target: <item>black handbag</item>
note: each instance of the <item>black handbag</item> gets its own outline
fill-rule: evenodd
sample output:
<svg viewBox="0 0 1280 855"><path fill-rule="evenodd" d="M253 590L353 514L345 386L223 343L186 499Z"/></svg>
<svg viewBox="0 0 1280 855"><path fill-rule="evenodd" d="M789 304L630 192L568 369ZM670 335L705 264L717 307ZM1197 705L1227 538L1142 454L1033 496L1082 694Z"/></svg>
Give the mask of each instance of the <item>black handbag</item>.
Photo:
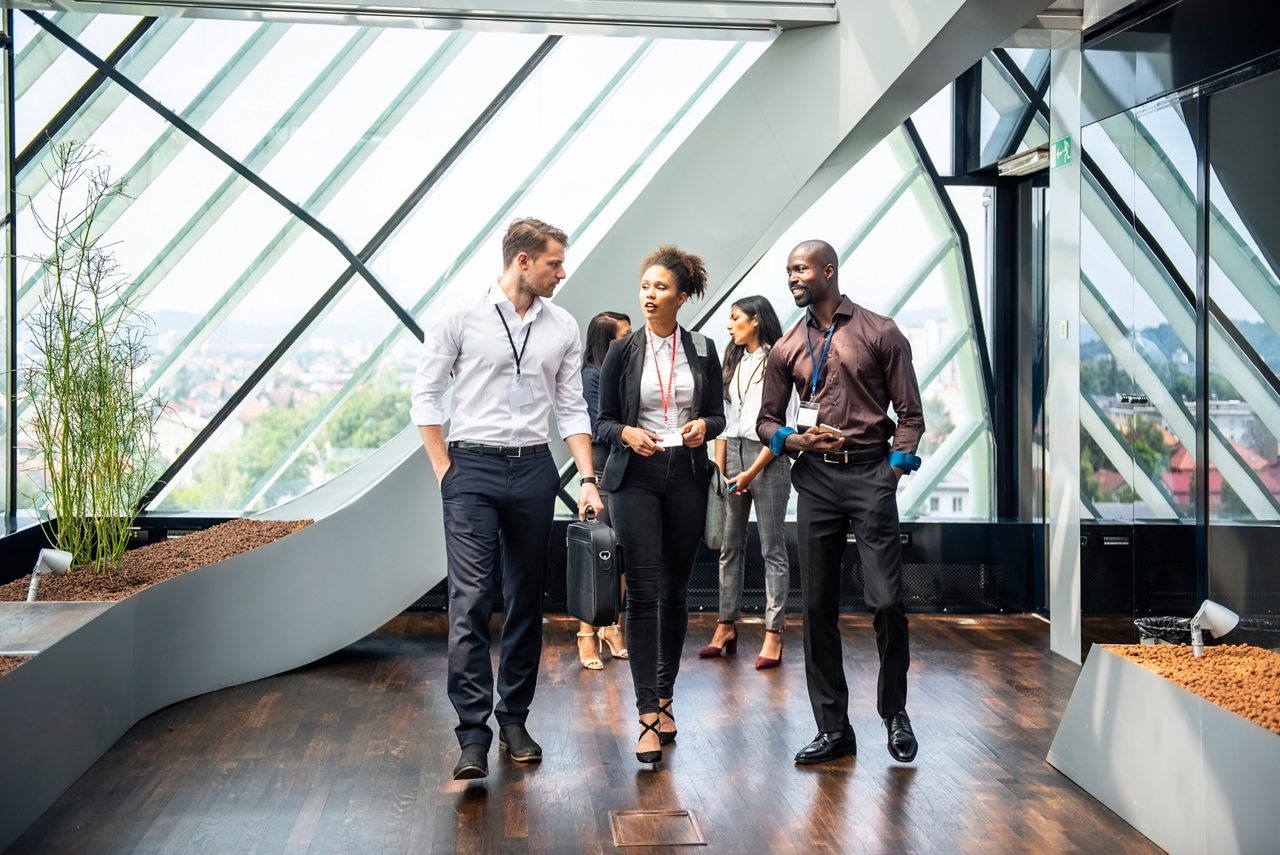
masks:
<svg viewBox="0 0 1280 855"><path fill-rule="evenodd" d="M617 622L621 605L621 589L620 580L622 565L619 549L612 529L595 517L593 511L588 510L588 520L569 522L566 531L567 560L566 567L567 606L569 613L581 621L597 627L611 625Z"/></svg>

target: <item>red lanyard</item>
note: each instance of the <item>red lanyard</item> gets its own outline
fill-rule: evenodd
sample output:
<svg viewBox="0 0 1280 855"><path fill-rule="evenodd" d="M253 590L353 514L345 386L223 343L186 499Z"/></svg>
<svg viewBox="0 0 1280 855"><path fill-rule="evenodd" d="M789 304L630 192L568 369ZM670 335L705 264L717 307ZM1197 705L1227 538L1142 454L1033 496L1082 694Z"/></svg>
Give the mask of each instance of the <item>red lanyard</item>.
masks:
<svg viewBox="0 0 1280 855"><path fill-rule="evenodd" d="M679 327L677 325L672 337L671 348L671 364L667 386L664 388L653 334L651 330L647 330L648 337L654 359L655 374L657 378L663 408L664 424L670 426L667 416L668 412L669 401L674 398L674 382L676 362L676 342L678 338Z"/></svg>

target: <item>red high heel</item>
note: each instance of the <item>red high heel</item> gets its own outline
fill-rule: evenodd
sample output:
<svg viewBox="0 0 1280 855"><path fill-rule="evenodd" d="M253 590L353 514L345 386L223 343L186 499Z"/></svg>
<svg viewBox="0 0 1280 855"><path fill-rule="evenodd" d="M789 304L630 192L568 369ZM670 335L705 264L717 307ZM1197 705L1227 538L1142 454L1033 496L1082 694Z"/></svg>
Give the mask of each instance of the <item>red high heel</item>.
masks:
<svg viewBox="0 0 1280 855"><path fill-rule="evenodd" d="M700 650L698 654L699 658L712 658L728 654L736 654L738 637L735 622L733 621L718 620L717 625L731 625L734 629L732 637L725 642L723 646L708 645Z"/></svg>
<svg viewBox="0 0 1280 855"><path fill-rule="evenodd" d="M762 656L758 656L755 661L755 667L758 671L777 667L780 663L783 646L783 639L781 635L782 630L766 630L767 633L774 633L778 635L779 647L779 654L777 658L770 658Z"/></svg>

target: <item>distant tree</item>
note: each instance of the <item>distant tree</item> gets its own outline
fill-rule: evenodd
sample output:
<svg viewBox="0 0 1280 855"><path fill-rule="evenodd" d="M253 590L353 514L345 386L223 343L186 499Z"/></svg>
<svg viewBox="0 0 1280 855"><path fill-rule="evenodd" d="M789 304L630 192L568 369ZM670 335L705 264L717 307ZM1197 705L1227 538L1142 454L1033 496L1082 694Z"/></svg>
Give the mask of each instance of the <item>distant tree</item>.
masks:
<svg viewBox="0 0 1280 855"><path fill-rule="evenodd" d="M1090 398L1113 398L1117 395L1126 391L1131 385L1127 372L1122 370L1113 356L1108 353L1092 360L1082 362L1080 366L1080 392Z"/></svg>
<svg viewBox="0 0 1280 855"><path fill-rule="evenodd" d="M923 412L926 425L926 431L921 440L918 451L920 455L925 456L932 454L938 449L954 429L955 425L944 402L936 396L931 396L923 400Z"/></svg>
<svg viewBox="0 0 1280 855"><path fill-rule="evenodd" d="M1123 432L1125 438L1135 459L1143 464L1146 471L1155 474L1167 471L1169 464L1169 450L1165 443L1164 434L1157 423L1147 418L1134 417Z"/></svg>
<svg viewBox="0 0 1280 855"><path fill-rule="evenodd" d="M1239 520L1253 519L1254 515L1245 503L1231 486L1223 478L1221 489L1221 497L1216 516L1224 519Z"/></svg>
<svg viewBox="0 0 1280 855"><path fill-rule="evenodd" d="M313 400L291 408L270 408L253 420L238 441L226 450L213 453L197 472L194 483L174 490L161 505L163 510L185 509L241 510L251 497L251 493L260 480L284 457L299 439L303 429L319 409L320 401ZM309 468L316 464L316 453L305 447L278 480L282 482L306 481Z"/></svg>
<svg viewBox="0 0 1280 855"><path fill-rule="evenodd" d="M375 449L386 443L409 424L410 396L402 389L389 386L365 387L353 394L328 423L323 432L324 443L336 448L351 449Z"/></svg>

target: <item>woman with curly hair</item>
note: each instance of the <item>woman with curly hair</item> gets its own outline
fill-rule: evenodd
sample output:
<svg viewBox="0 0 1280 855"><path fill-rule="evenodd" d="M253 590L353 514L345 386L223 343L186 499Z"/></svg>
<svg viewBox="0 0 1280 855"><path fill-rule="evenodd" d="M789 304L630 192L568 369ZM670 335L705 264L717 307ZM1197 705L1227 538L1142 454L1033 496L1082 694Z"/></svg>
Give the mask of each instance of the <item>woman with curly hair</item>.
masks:
<svg viewBox="0 0 1280 855"><path fill-rule="evenodd" d="M601 486L610 491L613 526L623 552L628 584L628 645L641 731L635 755L642 764L661 761L662 747L675 739L677 729L672 710L674 687L688 624L687 594L694 559L704 527L708 481L714 470L705 445L725 427L722 371L713 343L701 334L680 328L676 314L685 303L704 294L708 277L701 258L669 245L659 247L642 265L639 297L644 326L612 344L601 368L596 439L610 446Z"/></svg>

